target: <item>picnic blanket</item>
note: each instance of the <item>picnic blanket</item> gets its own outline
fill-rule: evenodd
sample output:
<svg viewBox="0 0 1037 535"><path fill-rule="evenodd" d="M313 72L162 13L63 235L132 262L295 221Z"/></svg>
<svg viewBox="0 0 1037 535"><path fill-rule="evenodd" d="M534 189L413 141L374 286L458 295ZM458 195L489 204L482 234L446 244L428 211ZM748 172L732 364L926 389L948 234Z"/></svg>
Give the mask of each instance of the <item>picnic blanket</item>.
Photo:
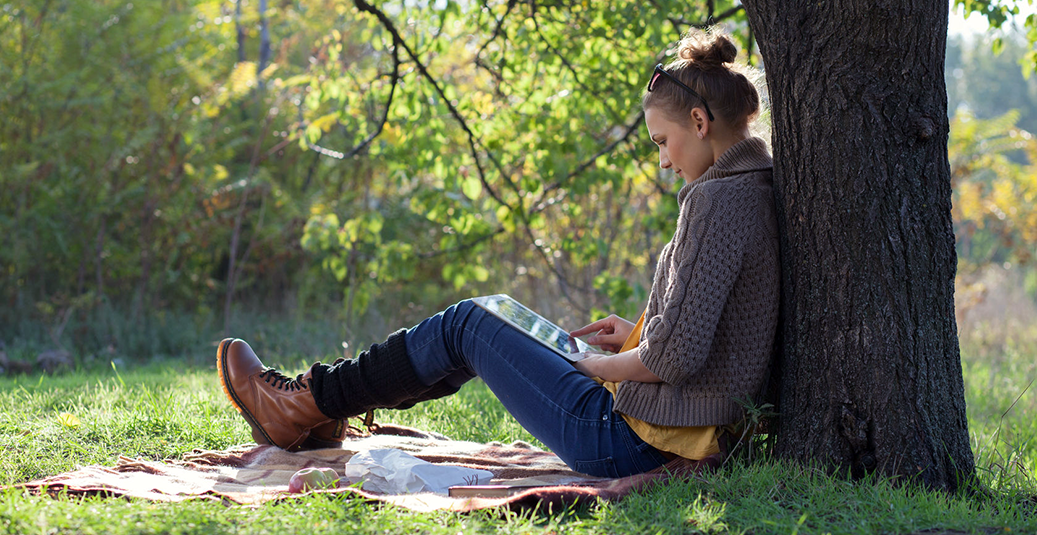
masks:
<svg viewBox="0 0 1037 535"><path fill-rule="evenodd" d="M357 452L373 449L397 448L426 461L487 470L493 473L493 484L538 486L508 497L496 498L456 498L430 493L387 495L368 492L355 487L310 491L351 495L358 498L388 503L417 511L446 510L463 512L492 507L520 509L542 505L562 505L598 499L614 500L650 485L676 477L688 477L721 463L719 457L696 462L678 459L652 472L616 479L597 478L572 471L555 455L525 443L502 444L461 441L407 427L382 424L370 434L355 434L339 449L325 449L291 453L270 445L244 445L221 451L194 450L178 459L159 461L119 457L114 467L92 466L13 486L38 494L61 495L103 495L129 497L168 502L196 499L218 500L228 504L254 505L302 496L288 493L288 480L298 470L309 467L329 467L344 475L344 464Z"/></svg>

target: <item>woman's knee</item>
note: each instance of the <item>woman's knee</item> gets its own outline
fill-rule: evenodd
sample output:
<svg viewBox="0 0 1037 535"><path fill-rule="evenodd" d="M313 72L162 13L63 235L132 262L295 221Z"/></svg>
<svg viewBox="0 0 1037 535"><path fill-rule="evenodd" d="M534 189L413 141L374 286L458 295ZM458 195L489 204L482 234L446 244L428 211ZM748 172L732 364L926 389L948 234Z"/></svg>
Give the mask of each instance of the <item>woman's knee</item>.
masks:
<svg viewBox="0 0 1037 535"><path fill-rule="evenodd" d="M460 301L454 305L451 306L463 315L466 315L477 309L482 309L475 302L472 298L468 298Z"/></svg>
<svg viewBox="0 0 1037 535"><path fill-rule="evenodd" d="M485 311L470 299L465 299L446 308L434 317L432 319L438 322L437 334L455 357L461 354L466 336L466 332L476 325L481 318L481 313Z"/></svg>
<svg viewBox="0 0 1037 535"><path fill-rule="evenodd" d="M463 327L481 319L486 312L484 309L476 304L473 299L465 299L447 308L443 313L445 319L450 325L463 328Z"/></svg>

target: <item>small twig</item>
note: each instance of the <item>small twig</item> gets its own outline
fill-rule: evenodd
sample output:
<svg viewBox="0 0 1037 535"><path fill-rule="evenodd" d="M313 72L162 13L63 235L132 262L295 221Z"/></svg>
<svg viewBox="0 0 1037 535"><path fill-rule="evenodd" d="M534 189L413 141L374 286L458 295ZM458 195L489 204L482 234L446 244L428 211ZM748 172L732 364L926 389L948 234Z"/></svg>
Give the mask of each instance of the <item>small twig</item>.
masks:
<svg viewBox="0 0 1037 535"><path fill-rule="evenodd" d="M64 349L63 345L60 341L60 337L62 334L75 309L75 305L69 305L66 309L61 312L58 324L52 329L49 332L50 337L57 348Z"/></svg>
<svg viewBox="0 0 1037 535"><path fill-rule="evenodd" d="M991 436L991 442L993 442L993 450L996 455L1001 456L997 449L996 444L1000 436L1004 419L1021 398L1028 390L1034 382L1032 378L1027 385L1020 393L1009 407L1001 415L998 426L994 433Z"/></svg>

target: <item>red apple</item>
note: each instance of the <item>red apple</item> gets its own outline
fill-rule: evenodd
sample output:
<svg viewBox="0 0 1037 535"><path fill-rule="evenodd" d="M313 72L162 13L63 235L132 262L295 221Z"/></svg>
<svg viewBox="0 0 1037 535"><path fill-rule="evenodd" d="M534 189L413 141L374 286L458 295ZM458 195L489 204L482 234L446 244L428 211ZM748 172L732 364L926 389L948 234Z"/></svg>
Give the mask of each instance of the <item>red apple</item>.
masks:
<svg viewBox="0 0 1037 535"><path fill-rule="evenodd" d="M328 468L304 468L295 473L290 479L289 484L289 493L300 493L318 489L331 489L339 487L339 475L334 469Z"/></svg>

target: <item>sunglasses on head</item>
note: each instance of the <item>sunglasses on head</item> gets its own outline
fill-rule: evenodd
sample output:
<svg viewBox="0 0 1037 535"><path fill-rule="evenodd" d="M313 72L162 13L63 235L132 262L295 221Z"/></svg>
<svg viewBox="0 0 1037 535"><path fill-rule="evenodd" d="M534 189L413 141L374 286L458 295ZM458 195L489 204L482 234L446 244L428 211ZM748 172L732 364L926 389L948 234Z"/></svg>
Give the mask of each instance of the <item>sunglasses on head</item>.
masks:
<svg viewBox="0 0 1037 535"><path fill-rule="evenodd" d="M714 121L714 117L705 99L699 94L688 86L666 71L661 63L655 66L654 72L648 84L647 91L650 92L654 91L657 82L660 78L665 77L679 86L701 101L706 110L709 121Z"/></svg>

